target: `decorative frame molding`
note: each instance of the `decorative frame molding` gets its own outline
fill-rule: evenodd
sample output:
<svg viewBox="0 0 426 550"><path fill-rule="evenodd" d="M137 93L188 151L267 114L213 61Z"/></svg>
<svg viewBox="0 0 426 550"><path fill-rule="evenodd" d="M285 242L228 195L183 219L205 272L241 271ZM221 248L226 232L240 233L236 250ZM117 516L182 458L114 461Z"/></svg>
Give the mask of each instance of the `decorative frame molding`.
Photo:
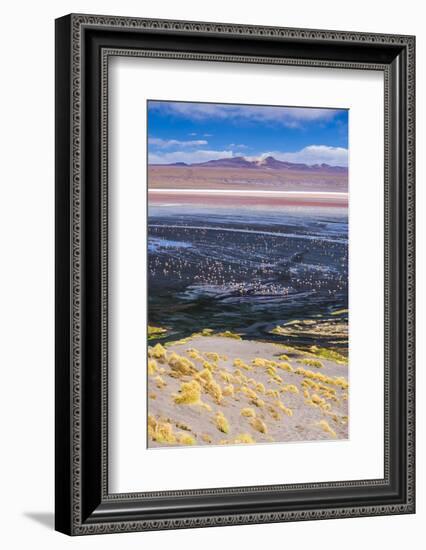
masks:
<svg viewBox="0 0 426 550"><path fill-rule="evenodd" d="M56 281L56 529L72 535L165 529L409 513L414 513L414 266L415 76L415 37L329 31L85 15L70 15L56 21ZM373 480L149 493L108 494L107 442L108 366L107 340L108 302L108 142L108 58L116 55L250 63L264 63L383 71L385 80L385 347L385 474L383 480ZM188 498L188 512L172 509L175 497ZM216 512L206 514L198 503L209 500L216 503ZM331 500L326 504L317 499L321 492ZM235 500L234 504L224 501L228 497ZM156 512L150 508L149 503L155 503Z"/></svg>

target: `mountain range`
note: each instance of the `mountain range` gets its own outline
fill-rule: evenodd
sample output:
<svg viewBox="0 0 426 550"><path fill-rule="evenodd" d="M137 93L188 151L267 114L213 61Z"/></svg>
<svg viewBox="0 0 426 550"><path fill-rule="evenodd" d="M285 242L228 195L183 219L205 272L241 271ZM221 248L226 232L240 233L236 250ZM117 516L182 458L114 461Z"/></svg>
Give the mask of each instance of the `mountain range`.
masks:
<svg viewBox="0 0 426 550"><path fill-rule="evenodd" d="M309 172L319 172L347 174L348 168L343 166L332 166L325 163L310 165L302 163L294 163L286 161L281 161L271 156L255 160L250 160L240 155L239 157L225 158L198 163L190 163L179 162L163 165L153 164L150 166L166 166L208 168L235 168L242 169L246 168L251 169L262 169L283 170Z"/></svg>

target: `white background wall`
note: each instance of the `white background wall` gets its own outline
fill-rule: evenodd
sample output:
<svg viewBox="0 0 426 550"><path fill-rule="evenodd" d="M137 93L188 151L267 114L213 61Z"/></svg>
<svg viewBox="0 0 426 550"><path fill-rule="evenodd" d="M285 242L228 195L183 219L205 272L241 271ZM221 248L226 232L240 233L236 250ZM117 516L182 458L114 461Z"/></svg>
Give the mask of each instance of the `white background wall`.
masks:
<svg viewBox="0 0 426 550"><path fill-rule="evenodd" d="M0 130L1 152L0 237L1 241L0 328L1 340L0 423L0 543L5 549L26 548L60 549L71 546L81 548L135 548L153 546L160 548L228 548L234 545L250 548L296 546L300 548L357 549L361 546L395 549L411 545L423 537L426 518L425 493L425 431L426 403L422 396L426 378L423 369L425 350L425 291L420 282L426 277L423 235L425 231L425 164L421 153L425 150L426 36L421 2L354 0L301 0L293 2L234 0L215 0L211 2L192 0L157 0L145 3L127 0L87 0L83 3L64 0L45 2L15 2L2 5L1 45ZM418 160L418 260L418 515L208 529L90 537L71 539L53 531L53 447L54 241L53 149L54 141L54 18L70 12L80 12L346 30L417 34Z"/></svg>

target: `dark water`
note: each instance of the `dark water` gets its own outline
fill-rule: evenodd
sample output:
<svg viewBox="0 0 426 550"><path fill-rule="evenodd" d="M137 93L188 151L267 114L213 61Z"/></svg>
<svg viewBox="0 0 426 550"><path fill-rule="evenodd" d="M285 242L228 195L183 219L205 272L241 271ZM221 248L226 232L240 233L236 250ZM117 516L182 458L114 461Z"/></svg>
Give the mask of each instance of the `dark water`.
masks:
<svg viewBox="0 0 426 550"><path fill-rule="evenodd" d="M296 319L330 318L332 311L347 308L348 294L348 229L346 209L309 207L290 208L218 208L178 205L164 205L149 207L148 255L149 271L148 276L149 324L169 328L168 339L181 338L207 327L219 331L229 330L241 333L245 337L272 341L278 338L268 332L274 327Z"/></svg>

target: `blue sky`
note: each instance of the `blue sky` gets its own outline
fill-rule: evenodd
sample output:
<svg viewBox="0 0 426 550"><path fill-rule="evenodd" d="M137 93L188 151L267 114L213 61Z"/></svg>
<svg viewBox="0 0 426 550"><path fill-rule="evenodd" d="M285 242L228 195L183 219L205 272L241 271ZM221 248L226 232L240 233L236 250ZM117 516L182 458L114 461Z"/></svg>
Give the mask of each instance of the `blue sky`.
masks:
<svg viewBox="0 0 426 550"><path fill-rule="evenodd" d="M194 163L221 158L240 156L251 158L260 158L271 155L280 160L310 164L323 163L333 165L348 166L348 110L312 108L255 106L228 104L150 101L148 103L148 142L149 162L163 164L178 162Z"/></svg>

